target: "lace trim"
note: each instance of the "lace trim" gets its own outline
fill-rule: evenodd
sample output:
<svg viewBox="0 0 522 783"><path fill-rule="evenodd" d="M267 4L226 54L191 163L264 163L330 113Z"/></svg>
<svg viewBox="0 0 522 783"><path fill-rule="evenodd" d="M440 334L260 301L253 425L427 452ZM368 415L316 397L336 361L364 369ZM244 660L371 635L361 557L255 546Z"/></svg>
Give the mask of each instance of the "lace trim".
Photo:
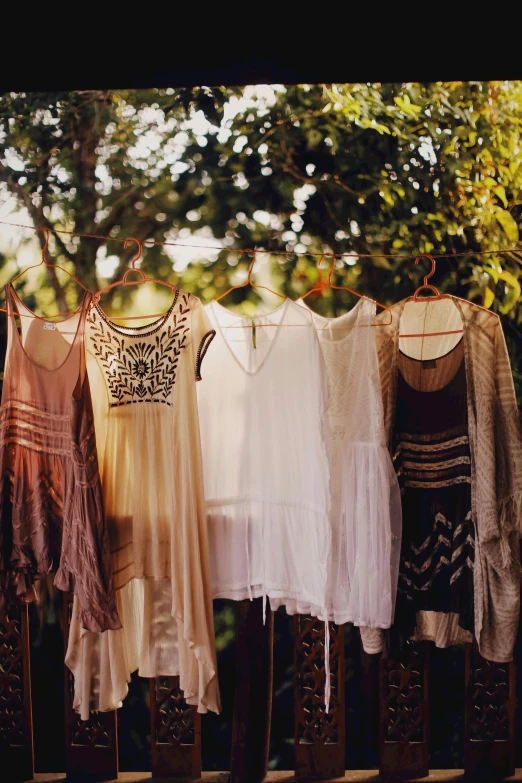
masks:
<svg viewBox="0 0 522 783"><path fill-rule="evenodd" d="M419 481L407 480L403 483L406 487L417 488L424 488L428 489L439 488L464 483L472 484L471 476L458 476L451 479L440 481Z"/></svg>
<svg viewBox="0 0 522 783"><path fill-rule="evenodd" d="M54 414L31 405L14 400L11 400L0 406L0 412L8 411L11 408L25 411L44 418L53 420L69 422L70 418L70 414Z"/></svg>
<svg viewBox="0 0 522 783"><path fill-rule="evenodd" d="M216 334L216 331L212 329L202 336L197 352L196 360L195 375L196 381L202 380L201 371L201 365L208 349L210 345Z"/></svg>
<svg viewBox="0 0 522 783"><path fill-rule="evenodd" d="M411 451L434 452L448 450L463 445L468 445L469 441L468 436L462 436L451 440L429 445L424 443L406 442L406 433L400 433L399 436L401 439L397 449ZM409 435L407 440L411 440L415 437L422 441L423 436L413 436Z"/></svg>
<svg viewBox="0 0 522 783"><path fill-rule="evenodd" d="M71 448L62 449L39 445L34 442L14 436L4 438L0 438L0 447L12 444L26 447L36 452L51 454L58 456L71 456Z"/></svg>
<svg viewBox="0 0 522 783"><path fill-rule="evenodd" d="M428 474L433 471L434 472L444 470L461 465L471 465L470 458L467 456L463 456L440 462L414 462L406 459L403 463L403 467L406 469L412 469L415 471L422 471ZM408 471L410 475L414 474L410 471Z"/></svg>

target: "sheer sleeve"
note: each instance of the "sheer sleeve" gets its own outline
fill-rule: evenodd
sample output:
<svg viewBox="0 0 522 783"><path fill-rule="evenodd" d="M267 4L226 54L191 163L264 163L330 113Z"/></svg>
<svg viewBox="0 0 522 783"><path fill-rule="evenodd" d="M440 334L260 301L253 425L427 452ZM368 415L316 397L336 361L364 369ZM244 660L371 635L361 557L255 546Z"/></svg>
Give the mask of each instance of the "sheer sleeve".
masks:
<svg viewBox="0 0 522 783"><path fill-rule="evenodd" d="M203 360L210 345L216 334L204 309L199 299L194 297L191 312L191 334L193 357L196 381L202 380L201 371L201 367Z"/></svg>

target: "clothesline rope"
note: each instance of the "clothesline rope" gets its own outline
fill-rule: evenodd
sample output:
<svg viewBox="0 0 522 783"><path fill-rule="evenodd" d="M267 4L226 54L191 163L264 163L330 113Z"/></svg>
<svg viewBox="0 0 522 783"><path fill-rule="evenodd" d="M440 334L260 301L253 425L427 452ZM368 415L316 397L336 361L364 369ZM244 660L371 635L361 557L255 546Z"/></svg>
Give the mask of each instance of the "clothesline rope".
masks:
<svg viewBox="0 0 522 783"><path fill-rule="evenodd" d="M406 259L415 257L419 253L398 253L394 254L374 253L360 253L354 252L336 253L271 250L260 248L229 248L201 245L193 243L186 243L151 240L143 240L142 245L147 246L164 246L190 248L205 250L222 251L245 253L264 253L277 256L312 256L323 257L327 255L336 259L353 258L359 259L368 258ZM498 255L522 252L521 248L513 247L494 250L472 251L462 251L457 253L429 254L436 259L456 258L467 256ZM48 226L48 230L52 233L96 239L107 241L125 242L128 237L115 237L90 233L75 232L63 229L58 229ZM4 221L0 221L0 225L21 228L37 232L38 227Z"/></svg>

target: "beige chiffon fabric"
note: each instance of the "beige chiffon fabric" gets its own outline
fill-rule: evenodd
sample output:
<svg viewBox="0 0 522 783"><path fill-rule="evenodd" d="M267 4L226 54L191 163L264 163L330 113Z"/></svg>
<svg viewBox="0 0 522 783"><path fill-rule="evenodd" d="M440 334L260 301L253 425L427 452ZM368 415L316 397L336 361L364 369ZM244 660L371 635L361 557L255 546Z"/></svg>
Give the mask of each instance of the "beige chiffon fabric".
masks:
<svg viewBox="0 0 522 783"><path fill-rule="evenodd" d="M214 635L196 389L202 359L214 334L198 299L179 289L167 315L153 324L139 328L120 327L110 322L96 305L88 312L86 333L87 367L95 401L95 420L106 515L108 521L117 603L124 629L99 635L84 632L74 620L71 626L66 662L75 678L74 708L86 719L90 710L108 711L119 707L127 693L131 673L137 670L142 677L178 676L186 701L203 712L220 710Z"/></svg>

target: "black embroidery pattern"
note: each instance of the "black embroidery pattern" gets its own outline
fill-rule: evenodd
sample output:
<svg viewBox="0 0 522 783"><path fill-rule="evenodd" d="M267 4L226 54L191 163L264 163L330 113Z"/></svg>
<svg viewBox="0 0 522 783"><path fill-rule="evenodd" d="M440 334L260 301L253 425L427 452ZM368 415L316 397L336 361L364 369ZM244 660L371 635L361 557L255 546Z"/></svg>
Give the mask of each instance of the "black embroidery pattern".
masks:
<svg viewBox="0 0 522 783"><path fill-rule="evenodd" d="M97 307L92 308L87 318L91 331L91 343L93 352L103 368L107 383L111 407L141 402L152 402L163 403L171 406L170 397L172 388L175 383L179 360L182 350L187 346L189 333L188 316L190 309L188 305L189 294L182 292L178 302L177 295L167 315L160 319L159 325L146 333L126 326L129 331L139 331L137 334L127 334L116 328ZM139 338L154 336L154 339L145 341ZM172 321L163 329L172 313Z"/></svg>

